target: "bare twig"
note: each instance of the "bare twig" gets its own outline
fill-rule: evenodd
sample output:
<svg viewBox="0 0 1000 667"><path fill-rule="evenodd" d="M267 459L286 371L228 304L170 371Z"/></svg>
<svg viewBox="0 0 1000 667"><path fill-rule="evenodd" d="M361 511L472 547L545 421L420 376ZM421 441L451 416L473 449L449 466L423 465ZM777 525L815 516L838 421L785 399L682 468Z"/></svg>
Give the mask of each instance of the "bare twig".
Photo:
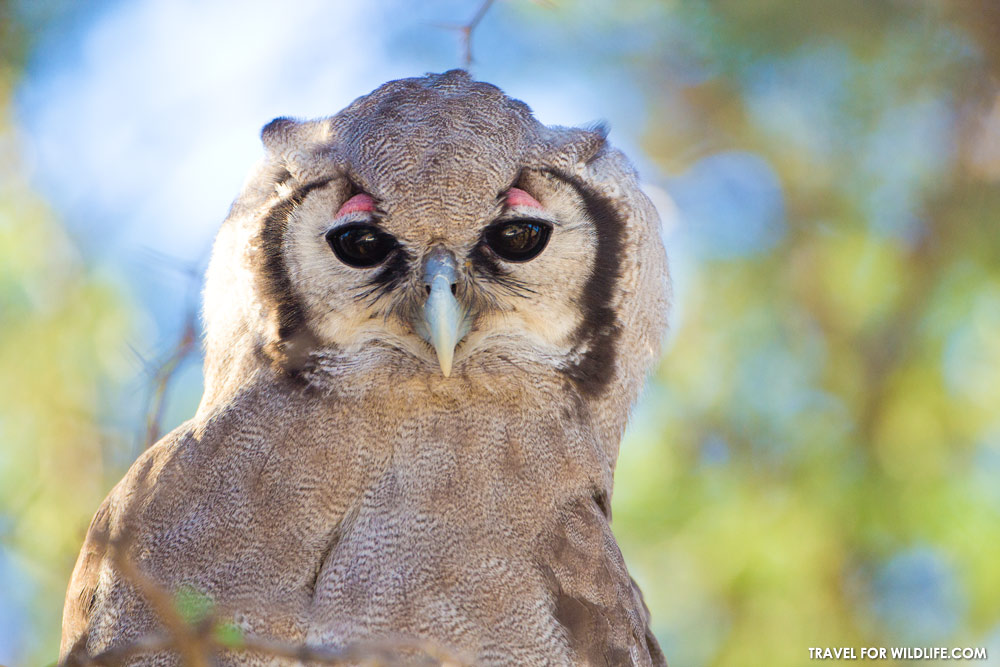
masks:
<svg viewBox="0 0 1000 667"><path fill-rule="evenodd" d="M463 52L462 59L463 67L467 69L473 64L472 45L472 38L476 29L483 19L495 0L483 0L473 17L468 23L457 25L441 25L440 27L459 32Z"/></svg>
<svg viewBox="0 0 1000 667"><path fill-rule="evenodd" d="M168 650L174 647L175 641L169 637L157 635L149 635L138 639L130 643L110 648L90 658L87 664L111 667L125 663L128 659L141 654Z"/></svg>
<svg viewBox="0 0 1000 667"><path fill-rule="evenodd" d="M161 432L161 425L168 386L180 366L194 350L197 342L197 318L196 311L190 309L186 314L180 337L174 347L165 359L158 365L153 374L149 409L147 413L146 426L145 448L149 448L159 439Z"/></svg>
<svg viewBox="0 0 1000 667"><path fill-rule="evenodd" d="M124 664L133 657L147 653L175 651L180 655L182 664L197 667L207 667L214 663L214 658L224 651L240 653L246 652L275 658L328 665L364 664L375 665L396 664L402 653L417 652L443 666L454 667L471 664L471 658L456 653L428 640L400 638L353 644L342 649L336 649L250 636L223 642L219 631L227 625L218 609L193 624L187 622L178 610L173 596L162 586L139 568L127 555L132 539L127 535L109 541L105 535L108 557L122 577L146 600L165 631L140 637L90 656L75 650L65 658L59 667L81 667L95 665L110 667Z"/></svg>
<svg viewBox="0 0 1000 667"><path fill-rule="evenodd" d="M351 645L341 650L255 638L248 638L242 644L241 649L247 651L270 656L331 665L351 664L366 660L378 659L391 664L397 660L400 653L407 651L416 651L436 660L441 666L455 666L471 664L468 659L460 657L432 642L419 640L385 640L377 642L363 642Z"/></svg>
<svg viewBox="0 0 1000 667"><path fill-rule="evenodd" d="M115 567L128 582L132 584L148 603L173 640L172 647L178 650L184 664L193 667L207 667L210 663L205 655L212 647L203 642L199 632L185 621L179 612L171 595L154 580L136 566L127 553L130 538L126 536L109 542L109 556Z"/></svg>
<svg viewBox="0 0 1000 667"><path fill-rule="evenodd" d="M198 338L198 304L200 280L199 262L186 262L169 256L152 249L147 249L146 253L151 261L165 266L182 274L188 279L187 302L182 327L178 338L158 363L148 363L133 347L133 352L142 360L146 367L150 380L149 401L146 414L145 425L144 449L149 449L162 435L162 421L169 385L181 366L195 350Z"/></svg>

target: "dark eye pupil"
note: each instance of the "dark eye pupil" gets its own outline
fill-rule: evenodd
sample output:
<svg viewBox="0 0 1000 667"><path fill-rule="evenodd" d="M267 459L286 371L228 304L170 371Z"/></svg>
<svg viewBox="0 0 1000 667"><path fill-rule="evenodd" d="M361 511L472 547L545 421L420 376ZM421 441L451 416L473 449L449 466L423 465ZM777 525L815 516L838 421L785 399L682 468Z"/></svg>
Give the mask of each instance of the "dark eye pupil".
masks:
<svg viewBox="0 0 1000 667"><path fill-rule="evenodd" d="M382 262L396 246L395 240L389 235L370 225L354 225L344 228L330 230L326 235L326 239L331 248L339 259L350 266L361 268L374 266Z"/></svg>
<svg viewBox="0 0 1000 667"><path fill-rule="evenodd" d="M543 250L548 240L552 227L547 223L540 221L512 221L495 225L489 228L484 235L486 243L500 257L509 261L523 262L534 258Z"/></svg>
<svg viewBox="0 0 1000 667"><path fill-rule="evenodd" d="M514 224L506 226L502 229L501 234L503 242L507 247L513 250L522 252L533 246L540 234L540 228L534 225L520 224Z"/></svg>
<svg viewBox="0 0 1000 667"><path fill-rule="evenodd" d="M344 242L351 245L352 251L357 255L361 257L370 257L375 253L379 244L379 239L373 232L369 231L362 232L346 236Z"/></svg>

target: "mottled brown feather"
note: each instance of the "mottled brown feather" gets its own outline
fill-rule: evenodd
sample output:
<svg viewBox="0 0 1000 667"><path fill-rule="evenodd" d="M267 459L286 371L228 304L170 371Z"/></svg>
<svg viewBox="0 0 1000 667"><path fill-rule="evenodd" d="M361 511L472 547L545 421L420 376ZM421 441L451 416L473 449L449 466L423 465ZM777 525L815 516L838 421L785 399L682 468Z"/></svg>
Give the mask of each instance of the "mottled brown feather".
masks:
<svg viewBox="0 0 1000 667"><path fill-rule="evenodd" d="M658 219L626 159L606 143L606 131L548 127L537 122L526 105L459 70L387 83L330 118L308 121L277 119L262 131L266 155L234 204L216 240L205 290L205 392L197 414L141 456L96 514L66 594L62 656L93 654L163 630L163 618L110 559L107 544L121 545L129 562L169 592L190 587L206 595L249 636L335 648L395 638L423 640L464 653L481 665L666 664L649 626L649 615L609 528L612 481L621 435L665 327L669 284ZM458 345L451 377L443 377L433 351L414 329L425 297L421 269L432 248L453 253L460 273L454 294L470 312L472 330ZM342 203L360 191L374 198L379 228L396 237L400 250L390 279L339 263L323 239ZM554 226L548 247L531 262L507 264L483 244L483 230L503 214L503 194L513 184L530 194ZM230 651L218 658L225 665L276 664L264 655ZM129 664L176 665L176 654L154 652ZM402 665L420 659L413 651L398 656Z"/></svg>

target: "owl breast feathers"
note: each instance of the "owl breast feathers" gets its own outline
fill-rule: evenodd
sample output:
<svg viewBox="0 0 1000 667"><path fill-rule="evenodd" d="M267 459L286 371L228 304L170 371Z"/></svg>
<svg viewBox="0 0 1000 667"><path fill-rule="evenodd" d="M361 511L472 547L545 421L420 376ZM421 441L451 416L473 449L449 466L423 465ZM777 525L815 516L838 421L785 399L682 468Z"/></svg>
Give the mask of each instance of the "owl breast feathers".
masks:
<svg viewBox="0 0 1000 667"><path fill-rule="evenodd" d="M247 182L218 234L205 283L205 393L196 415L143 454L97 512L73 574L64 611L62 654L80 658L164 632L163 617L125 569L141 573L167 591L195 590L248 638L337 649L401 640L426 642L485 665L664 665L641 595L629 575L608 523L613 473L626 418L658 349L665 322L669 283L657 216L624 156L609 146L602 131L542 126L524 104L460 71L386 83L332 117L308 122L279 118L262 130L266 155ZM217 656L222 665L276 664L273 657L232 649ZM176 651L142 652L130 664L178 664ZM419 654L403 652L398 661L419 661Z"/></svg>

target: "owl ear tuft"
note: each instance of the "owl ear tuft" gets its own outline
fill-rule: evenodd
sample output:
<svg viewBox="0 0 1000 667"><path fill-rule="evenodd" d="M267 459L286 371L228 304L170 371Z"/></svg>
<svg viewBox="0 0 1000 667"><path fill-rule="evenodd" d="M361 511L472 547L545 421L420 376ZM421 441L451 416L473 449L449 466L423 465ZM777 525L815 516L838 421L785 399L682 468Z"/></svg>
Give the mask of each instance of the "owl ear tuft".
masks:
<svg viewBox="0 0 1000 667"><path fill-rule="evenodd" d="M266 124L261 131L261 139L267 152L272 155L284 155L293 150L301 150L305 146L329 141L331 133L329 120L324 119L313 121L301 121L287 117L278 117Z"/></svg>
<svg viewBox="0 0 1000 667"><path fill-rule="evenodd" d="M266 148L271 149L278 144L283 144L287 142L289 132L298 122L289 117L277 117L265 125L261 131L261 139Z"/></svg>
<svg viewBox="0 0 1000 667"><path fill-rule="evenodd" d="M602 120L598 121L583 129L586 131L598 137L603 145L607 140L610 131L610 127L607 121Z"/></svg>
<svg viewBox="0 0 1000 667"><path fill-rule="evenodd" d="M570 170L579 165L587 165L600 155L607 145L608 128L606 124L600 123L588 128L549 127L543 137L538 151L535 156L535 168L551 168Z"/></svg>

